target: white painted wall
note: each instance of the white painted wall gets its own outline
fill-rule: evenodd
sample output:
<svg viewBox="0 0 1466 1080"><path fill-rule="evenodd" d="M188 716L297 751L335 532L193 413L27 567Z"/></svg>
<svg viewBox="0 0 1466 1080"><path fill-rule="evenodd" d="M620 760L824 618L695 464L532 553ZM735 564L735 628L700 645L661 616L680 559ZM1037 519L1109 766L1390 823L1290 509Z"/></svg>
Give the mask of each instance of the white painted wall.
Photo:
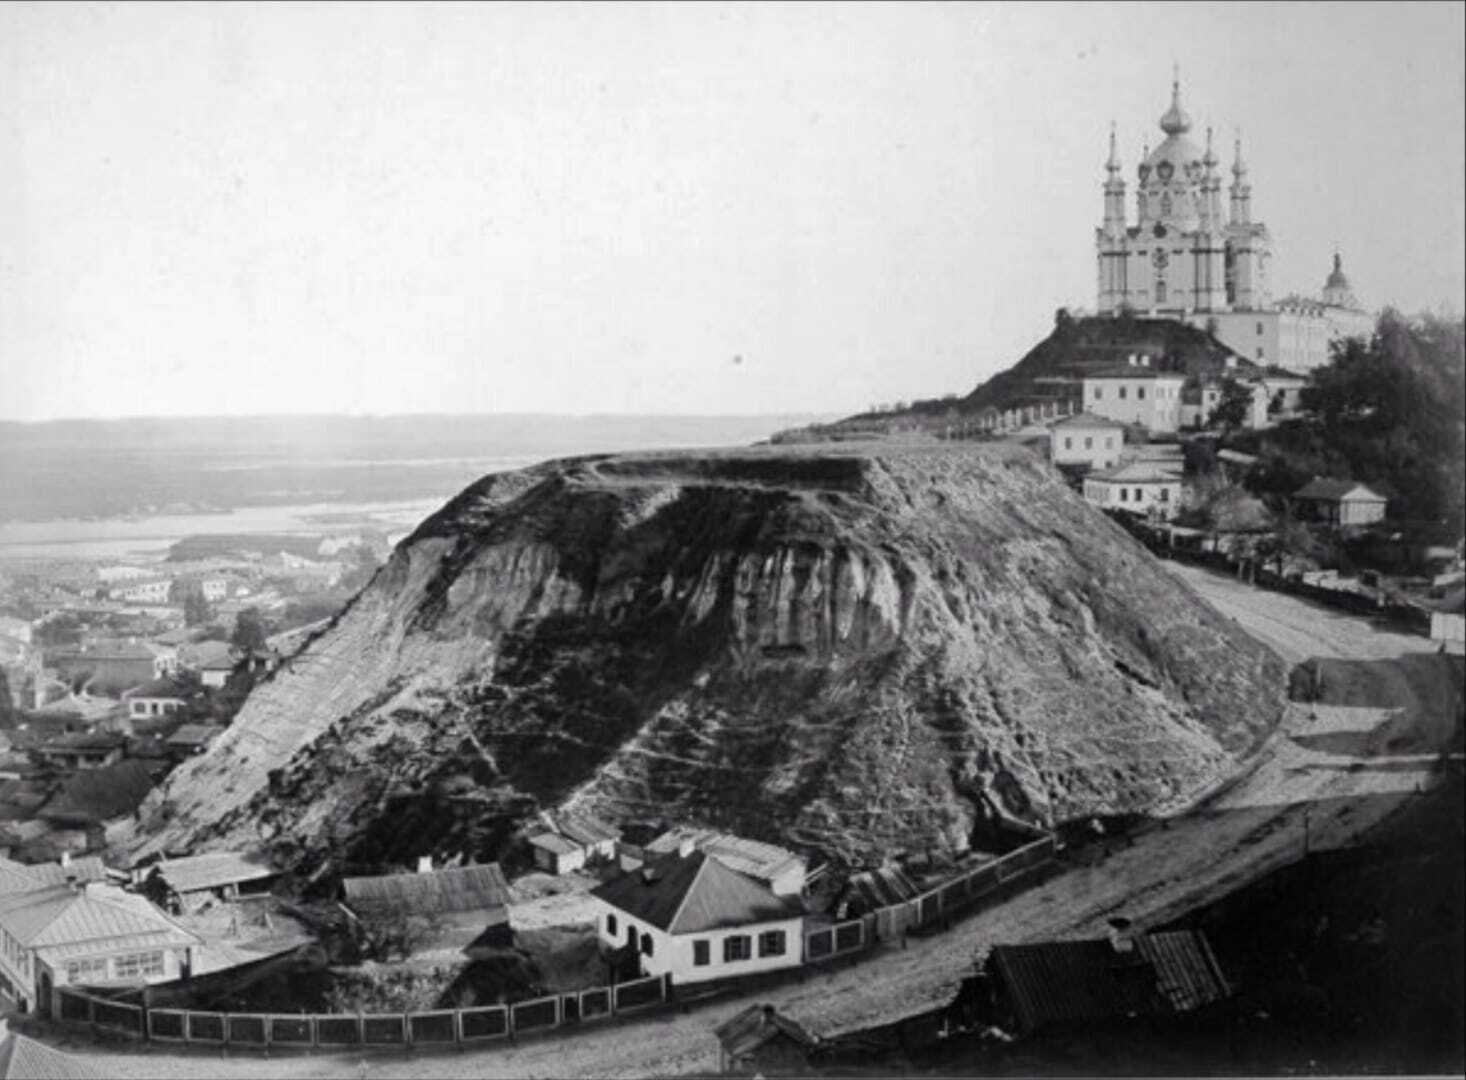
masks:
<svg viewBox="0 0 1466 1080"><path fill-rule="evenodd" d="M629 927L635 932L642 971L646 975L671 974L675 985L746 975L799 966L802 961L803 916L685 935L674 935L633 918L597 899L597 932L600 942L611 948L625 946ZM745 960L724 962L724 940L738 936L749 937L752 956ZM785 949L781 955L760 955L760 935L769 931L783 931ZM695 943L706 940L709 951L709 964L695 964ZM652 943L651 956L640 949L642 934L650 935ZM615 935L608 930L607 915L615 916Z"/></svg>

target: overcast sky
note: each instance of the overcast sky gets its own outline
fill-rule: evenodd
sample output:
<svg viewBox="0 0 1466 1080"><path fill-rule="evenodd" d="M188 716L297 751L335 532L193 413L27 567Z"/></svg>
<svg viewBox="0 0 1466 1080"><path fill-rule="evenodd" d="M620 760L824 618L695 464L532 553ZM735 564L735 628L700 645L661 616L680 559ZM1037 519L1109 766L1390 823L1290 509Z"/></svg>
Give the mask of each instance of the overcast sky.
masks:
<svg viewBox="0 0 1466 1080"><path fill-rule="evenodd" d="M1174 60L1198 131L1215 124L1225 164L1240 126L1254 186L1254 212L1274 233L1274 292L1319 291L1336 241L1362 301L1414 309L1463 307L1466 129L1462 5L677 5L21 4L0 4L0 418L299 412L849 412L877 402L968 390L1045 335L1057 305L1092 305L1107 129L1116 120L1129 193L1142 141L1157 142Z"/></svg>

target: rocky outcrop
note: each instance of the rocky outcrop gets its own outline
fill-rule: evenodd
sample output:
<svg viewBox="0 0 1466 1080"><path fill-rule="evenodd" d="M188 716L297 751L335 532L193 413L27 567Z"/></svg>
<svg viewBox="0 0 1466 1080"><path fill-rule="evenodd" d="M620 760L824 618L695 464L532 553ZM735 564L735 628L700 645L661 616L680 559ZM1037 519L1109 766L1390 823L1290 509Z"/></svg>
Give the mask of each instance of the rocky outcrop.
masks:
<svg viewBox="0 0 1466 1080"><path fill-rule="evenodd" d="M853 864L901 851L978 845L1005 818L1047 825L1079 815L1164 810L1230 772L1277 722L1285 695L1284 665L1162 571L1150 554L1079 499L1027 451L1002 446L765 447L694 455L668 453L570 459L480 481L422 524L345 612L258 689L209 753L180 767L144 809L135 850L267 842L294 865L310 869L406 860L418 854L493 856L534 809L577 804L624 823L690 819L819 851Z"/></svg>

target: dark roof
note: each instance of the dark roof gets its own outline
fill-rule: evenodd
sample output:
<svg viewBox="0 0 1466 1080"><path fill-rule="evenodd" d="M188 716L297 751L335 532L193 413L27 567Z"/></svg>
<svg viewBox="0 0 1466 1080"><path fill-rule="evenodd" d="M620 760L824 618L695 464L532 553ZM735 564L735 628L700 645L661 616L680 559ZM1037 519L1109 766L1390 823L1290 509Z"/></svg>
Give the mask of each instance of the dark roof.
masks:
<svg viewBox="0 0 1466 1080"><path fill-rule="evenodd" d="M44 752L70 752L93 751L105 752L122 748L126 742L126 737L120 733L104 731L96 731L61 735L48 741L38 748Z"/></svg>
<svg viewBox="0 0 1466 1080"><path fill-rule="evenodd" d="M772 1039L782 1037L790 1039L802 1049L809 1049L819 1044L819 1038L798 1023L780 1013L771 1005L754 1004L715 1028L715 1033L727 1055L736 1058L751 1053Z"/></svg>
<svg viewBox="0 0 1466 1080"><path fill-rule="evenodd" d="M1108 940L1090 940L993 947L988 970L1000 980L1024 1030L1030 1031L1050 1025L1129 1017L1185 1012L1228 997L1232 991L1203 933L1195 930L1137 936L1130 951L1118 952Z"/></svg>
<svg viewBox="0 0 1466 1080"><path fill-rule="evenodd" d="M1365 493L1358 498L1367 501L1387 501L1385 497L1375 492L1360 482L1325 478L1316 478L1295 493L1296 498L1328 500L1339 500L1360 488Z"/></svg>
<svg viewBox="0 0 1466 1080"><path fill-rule="evenodd" d="M198 746L205 745L215 737L222 729L213 725L201 724L183 724L174 731L166 740L166 745L179 746Z"/></svg>
<svg viewBox="0 0 1466 1080"><path fill-rule="evenodd" d="M687 856L670 855L648 861L643 867L607 881L593 890L593 895L633 917L676 935L794 917L801 911L796 901L781 899L759 883L727 867L703 851L695 851Z"/></svg>
<svg viewBox="0 0 1466 1080"><path fill-rule="evenodd" d="M1024 1032L1054 1025L1153 1014L1163 1010L1154 968L1139 952L1119 953L1105 939L1035 944L994 946L989 958L989 970L999 980Z"/></svg>
<svg viewBox="0 0 1466 1080"><path fill-rule="evenodd" d="M128 759L103 768L80 771L70 778L59 792L42 810L40 816L46 819L104 822L134 812L153 788L154 782L150 771L143 761Z"/></svg>
<svg viewBox="0 0 1466 1080"><path fill-rule="evenodd" d="M358 911L385 908L404 907L415 913L447 913L485 910L509 904L508 884L497 862L479 865L441 869L419 873L403 873L379 876L344 878L343 887L347 904Z"/></svg>

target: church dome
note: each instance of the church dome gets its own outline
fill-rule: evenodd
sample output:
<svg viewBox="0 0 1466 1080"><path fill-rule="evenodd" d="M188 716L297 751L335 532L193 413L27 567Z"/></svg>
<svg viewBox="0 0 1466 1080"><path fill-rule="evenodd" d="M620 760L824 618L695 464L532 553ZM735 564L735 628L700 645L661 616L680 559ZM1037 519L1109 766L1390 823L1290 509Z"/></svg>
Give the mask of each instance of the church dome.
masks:
<svg viewBox="0 0 1466 1080"><path fill-rule="evenodd" d="M1322 299L1326 305L1350 308L1357 308L1358 304L1354 295L1348 278L1342 270L1341 254L1335 252L1333 259L1333 267L1325 282Z"/></svg>
<svg viewBox="0 0 1466 1080"><path fill-rule="evenodd" d="M1144 158L1140 171L1142 181L1148 181L1153 177L1162 184L1198 179L1204 167L1204 154L1187 135L1191 128L1191 119L1180 103L1179 78L1173 80L1173 91L1171 105L1160 120L1160 126L1166 137L1157 148Z"/></svg>

